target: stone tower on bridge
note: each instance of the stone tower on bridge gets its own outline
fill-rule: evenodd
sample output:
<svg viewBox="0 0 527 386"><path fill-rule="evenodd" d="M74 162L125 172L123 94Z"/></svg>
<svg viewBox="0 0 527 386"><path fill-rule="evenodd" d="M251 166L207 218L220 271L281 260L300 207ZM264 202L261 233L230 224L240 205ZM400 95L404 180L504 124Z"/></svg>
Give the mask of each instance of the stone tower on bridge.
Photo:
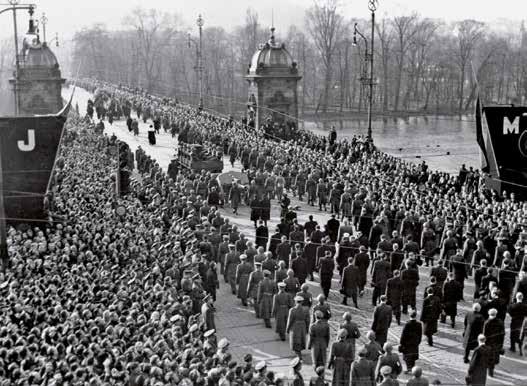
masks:
<svg viewBox="0 0 527 386"><path fill-rule="evenodd" d="M23 45L19 57L19 68L18 81L11 78L10 83L18 90L17 97L19 109L19 115L50 114L58 113L63 108L63 102L61 94L62 85L66 81L61 76L58 62L55 55L48 46L46 42L41 42L37 32L31 10L30 12L29 29L23 40Z"/></svg>
<svg viewBox="0 0 527 386"><path fill-rule="evenodd" d="M269 118L276 123L294 124L298 128L298 102L297 83L301 78L297 64L286 49L285 44L276 42L274 34L275 28L272 26L270 39L266 43L261 44L253 56L245 78L249 82L248 95L248 106L250 118L255 121L255 128L259 127Z"/></svg>

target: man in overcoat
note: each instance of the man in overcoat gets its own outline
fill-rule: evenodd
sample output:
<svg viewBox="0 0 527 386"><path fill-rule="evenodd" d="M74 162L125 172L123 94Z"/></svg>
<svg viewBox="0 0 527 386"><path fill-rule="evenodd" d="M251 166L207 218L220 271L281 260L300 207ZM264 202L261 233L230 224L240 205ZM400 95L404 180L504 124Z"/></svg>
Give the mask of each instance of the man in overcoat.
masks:
<svg viewBox="0 0 527 386"><path fill-rule="evenodd" d="M423 334L427 337L429 346L433 346L433 335L437 332L438 324L438 320L440 316L441 312L441 302L439 297L434 294L434 288L427 288L427 297L423 300L423 304L421 314L421 322L423 322Z"/></svg>
<svg viewBox="0 0 527 386"><path fill-rule="evenodd" d="M278 293L273 297L272 317L274 317L276 322L276 332L279 336L282 341L285 341L286 328L289 311L293 305L293 299L289 294L285 292L285 288L286 284L283 282L277 284L278 286Z"/></svg>
<svg viewBox="0 0 527 386"><path fill-rule="evenodd" d="M310 325L309 330L308 344L307 348L311 350L312 362L314 369L320 366L326 367L327 349L329 345L330 337L330 330L329 325L322 312L323 311L315 311L315 321Z"/></svg>
<svg viewBox="0 0 527 386"><path fill-rule="evenodd" d="M289 310L289 314L286 328L286 332L289 334L290 346L291 350L296 353L300 359L302 355L302 350L306 349L306 340L309 323L309 311L304 309L302 305L304 298L298 295L294 298L295 306Z"/></svg>
<svg viewBox="0 0 527 386"><path fill-rule="evenodd" d="M464 346L464 362L469 364L469 355L470 351L474 349L478 346L478 342L477 337L482 333L483 329L483 325L485 320L481 312L481 305L478 303L474 303L472 307L472 311L470 311L466 314L464 322L463 342Z"/></svg>
<svg viewBox="0 0 527 386"><path fill-rule="evenodd" d="M342 303L343 305L347 305L347 301L348 297L351 297L356 308L358 308L358 301L359 285L360 275L359 268L353 264L354 259L351 256L348 260L348 264L342 272L341 282L343 298Z"/></svg>
<svg viewBox="0 0 527 386"><path fill-rule="evenodd" d="M390 326L392 319L392 307L387 304L387 298L385 294L380 297L380 304L374 308L373 319L371 330L375 332L377 342L382 346L383 346L387 339L388 330Z"/></svg>
<svg viewBox="0 0 527 386"><path fill-rule="evenodd" d="M415 310L410 311L410 320L404 325L400 339L399 350L403 355L403 359L405 362L407 367L406 374L410 373L412 368L415 366L415 362L419 359L419 346L422 339L423 331L421 322L417 321L416 318L417 314Z"/></svg>

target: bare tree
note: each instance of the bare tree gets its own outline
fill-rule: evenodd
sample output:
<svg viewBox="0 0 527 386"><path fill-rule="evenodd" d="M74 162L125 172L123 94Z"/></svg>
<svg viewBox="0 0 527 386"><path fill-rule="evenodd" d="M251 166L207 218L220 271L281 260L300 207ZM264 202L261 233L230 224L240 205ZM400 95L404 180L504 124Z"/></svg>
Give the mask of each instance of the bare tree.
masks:
<svg viewBox="0 0 527 386"><path fill-rule="evenodd" d="M376 30L378 38L381 43L376 46L380 47L378 49L381 58L382 70L382 80L383 78L382 86L383 94L382 111L384 112L388 110L388 104L389 94L388 94L390 82L389 69L390 68L389 63L391 57L392 45L393 40L394 36L388 28L386 24L386 20L384 18L381 23L376 25Z"/></svg>
<svg viewBox="0 0 527 386"><path fill-rule="evenodd" d="M341 34L343 20L342 16L338 13L338 5L337 0L318 0L306 13L306 21L307 27L314 41L316 47L321 57L325 69L324 88L321 105L323 113L327 112L327 109L330 96L330 91L332 80L332 68L334 56L336 51Z"/></svg>
<svg viewBox="0 0 527 386"><path fill-rule="evenodd" d="M393 25L396 38L396 65L397 63L394 94L395 92L394 109L396 112L399 108L399 104L402 80L403 70L406 55L412 41L417 31L416 24L418 15L414 14L410 16L395 17L393 20Z"/></svg>
<svg viewBox="0 0 527 386"><path fill-rule="evenodd" d="M124 23L134 29L137 37L138 55L142 64L145 78L145 86L147 91L151 92L159 79L161 66L161 57L163 53L163 49L169 45L171 39L175 33L175 29L171 27L170 15L160 12L155 9L146 10L141 8L136 8L130 15L125 18Z"/></svg>
<svg viewBox="0 0 527 386"><path fill-rule="evenodd" d="M468 68L472 59L475 48L478 43L483 36L483 30L484 24L474 20L465 20L456 24L455 29L457 36L457 49L455 54L456 61L459 68L458 108L459 112L462 112L463 108L465 82Z"/></svg>

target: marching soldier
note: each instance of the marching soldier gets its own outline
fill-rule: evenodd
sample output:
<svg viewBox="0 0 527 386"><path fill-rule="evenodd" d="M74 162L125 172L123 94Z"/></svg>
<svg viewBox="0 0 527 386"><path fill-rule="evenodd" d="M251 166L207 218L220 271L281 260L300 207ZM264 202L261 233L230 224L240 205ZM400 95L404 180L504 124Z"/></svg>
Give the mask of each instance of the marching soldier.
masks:
<svg viewBox="0 0 527 386"><path fill-rule="evenodd" d="M305 302L303 297L298 295L294 298L295 306L289 310L289 314L287 323L286 332L289 333L290 345L291 350L297 354L298 358L301 358L302 352L306 347L306 339L309 323L309 312L305 310L301 303Z"/></svg>
<svg viewBox="0 0 527 386"><path fill-rule="evenodd" d="M387 304L391 306L398 325L400 325L401 319L401 304L403 289L403 283L400 277L400 271L398 270L393 271L394 277L388 280L387 283L386 295L387 299Z"/></svg>
<svg viewBox="0 0 527 386"><path fill-rule="evenodd" d="M225 277L227 281L230 285L232 294L236 295L236 271L237 267L240 262L240 254L235 251L235 244L229 244L229 252L225 256L225 262L224 266L225 272Z"/></svg>
<svg viewBox="0 0 527 386"><path fill-rule="evenodd" d="M249 279L247 292L249 297L253 299L253 305L255 312L256 318L260 318L259 307L257 300L257 292L259 285L259 283L263 280L264 276L262 270L262 265L259 261L254 263L255 268L253 272L249 275Z"/></svg>
<svg viewBox="0 0 527 386"><path fill-rule="evenodd" d="M320 285L322 289L324 295L327 299L329 296L333 275L334 270L335 266L334 260L331 255L331 251L325 250L325 255L319 262L319 267Z"/></svg>
<svg viewBox="0 0 527 386"><path fill-rule="evenodd" d="M318 310L314 313L315 320L309 328L308 349L311 349L312 361L315 370L319 366L325 367L326 363L326 352L329 344L330 336L330 330L329 325L322 311Z"/></svg>
<svg viewBox="0 0 527 386"><path fill-rule="evenodd" d="M286 338L285 336L286 332L287 322L289 311L293 305L293 298L288 294L285 291L286 284L283 282L278 282L278 292L273 298L272 317L274 317L276 321L276 331L283 342Z"/></svg>
<svg viewBox="0 0 527 386"><path fill-rule="evenodd" d="M353 360L353 354L351 346L346 342L347 334L347 330L343 329L340 329L337 334L337 341L332 343L329 358L328 369L333 369L333 385L349 385L350 375L350 367Z"/></svg>
<svg viewBox="0 0 527 386"><path fill-rule="evenodd" d="M273 297L276 292L276 285L274 281L270 278L271 272L267 270L263 271L264 276L263 280L259 283L258 287L257 296L257 302L259 306L259 315L264 321L266 328L272 328L271 323L272 305Z"/></svg>
<svg viewBox="0 0 527 386"><path fill-rule="evenodd" d="M237 294L238 298L241 299L243 305L247 307L248 287L249 277L253 269L251 264L247 260L247 255L243 254L239 256L241 263L237 265L236 271L236 275L235 279L238 287Z"/></svg>

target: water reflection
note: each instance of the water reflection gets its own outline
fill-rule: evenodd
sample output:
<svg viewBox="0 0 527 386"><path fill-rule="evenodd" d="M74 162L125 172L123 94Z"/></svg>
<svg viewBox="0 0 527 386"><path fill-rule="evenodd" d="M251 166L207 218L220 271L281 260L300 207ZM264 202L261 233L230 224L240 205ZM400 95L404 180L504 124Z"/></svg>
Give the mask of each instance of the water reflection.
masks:
<svg viewBox="0 0 527 386"><path fill-rule="evenodd" d="M390 154L412 161L420 163L423 159L434 169L455 173L459 170L460 165L464 163L468 166L479 167L480 158L475 136L475 123L472 115L465 115L461 116L433 116L397 118L393 117L383 117L372 122L372 131L375 144L382 150ZM367 135L368 120L364 119L341 119L337 120L318 120L305 121L300 124L303 128L325 136L333 125L336 128L339 138L349 138L355 135Z"/></svg>

